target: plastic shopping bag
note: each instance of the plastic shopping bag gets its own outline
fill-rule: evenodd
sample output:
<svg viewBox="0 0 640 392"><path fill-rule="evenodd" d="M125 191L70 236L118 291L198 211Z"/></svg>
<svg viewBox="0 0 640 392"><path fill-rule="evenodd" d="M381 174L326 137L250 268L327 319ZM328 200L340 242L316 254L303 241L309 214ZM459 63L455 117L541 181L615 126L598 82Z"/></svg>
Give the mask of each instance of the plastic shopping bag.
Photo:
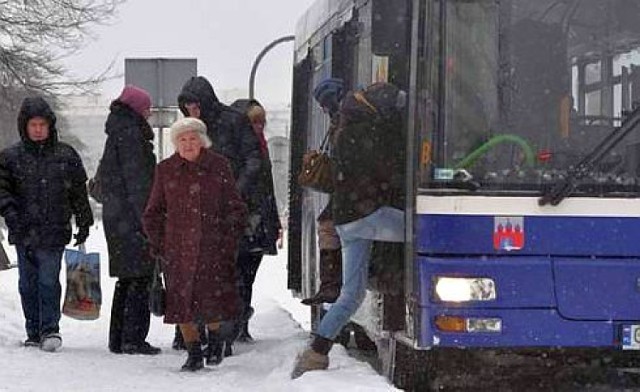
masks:
<svg viewBox="0 0 640 392"><path fill-rule="evenodd" d="M84 245L80 245L79 249L65 249L64 256L66 267L67 284L62 313L69 317L80 320L93 320L98 319L101 305L102 298L100 282L100 257L99 253L87 253Z"/></svg>

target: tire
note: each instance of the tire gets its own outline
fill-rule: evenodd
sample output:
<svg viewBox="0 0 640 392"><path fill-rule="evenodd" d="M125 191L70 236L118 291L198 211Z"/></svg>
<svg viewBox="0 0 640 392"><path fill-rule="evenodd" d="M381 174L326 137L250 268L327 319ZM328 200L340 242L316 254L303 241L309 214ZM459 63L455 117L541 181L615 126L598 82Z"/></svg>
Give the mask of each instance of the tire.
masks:
<svg viewBox="0 0 640 392"><path fill-rule="evenodd" d="M383 370L393 385L400 389L407 391L425 391L440 390L435 382L438 374L437 351L428 351L416 350L392 338L388 343L388 349L378 350L379 360L382 364Z"/></svg>

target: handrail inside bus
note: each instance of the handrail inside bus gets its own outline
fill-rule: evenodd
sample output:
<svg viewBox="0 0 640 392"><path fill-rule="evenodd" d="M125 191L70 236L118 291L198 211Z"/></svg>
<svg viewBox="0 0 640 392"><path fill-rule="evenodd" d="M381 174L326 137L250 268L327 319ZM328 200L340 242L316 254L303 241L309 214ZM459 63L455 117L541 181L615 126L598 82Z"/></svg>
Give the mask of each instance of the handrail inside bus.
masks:
<svg viewBox="0 0 640 392"><path fill-rule="evenodd" d="M458 169L467 168L471 166L482 156L497 145L505 143L514 143L521 147L525 155L525 162L527 166L534 167L535 163L535 155L531 146L525 139L519 136L510 134L502 134L494 136L477 149L473 151L454 166L454 169Z"/></svg>

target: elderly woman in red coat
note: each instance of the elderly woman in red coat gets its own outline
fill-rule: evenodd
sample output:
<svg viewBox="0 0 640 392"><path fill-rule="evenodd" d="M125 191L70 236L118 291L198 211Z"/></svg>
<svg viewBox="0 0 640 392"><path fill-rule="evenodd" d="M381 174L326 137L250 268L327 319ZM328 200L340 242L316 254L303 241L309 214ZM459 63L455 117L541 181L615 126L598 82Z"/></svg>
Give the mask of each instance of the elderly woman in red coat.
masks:
<svg viewBox="0 0 640 392"><path fill-rule="evenodd" d="M207 324L210 347L218 345L220 338L220 321L235 318L238 313L239 296L236 285L235 256L239 240L246 221L246 207L235 185L234 178L228 162L224 157L210 150L211 143L206 133L206 125L196 118L185 118L175 122L171 128L171 137L177 152L157 166L152 189L143 218L144 227L151 243L160 253L167 291L165 323L178 324L188 349L188 358L182 369L186 371L195 371L205 367L197 323ZM220 358L208 358L206 364L219 363ZM210 355L218 355L213 350L209 350Z"/></svg>

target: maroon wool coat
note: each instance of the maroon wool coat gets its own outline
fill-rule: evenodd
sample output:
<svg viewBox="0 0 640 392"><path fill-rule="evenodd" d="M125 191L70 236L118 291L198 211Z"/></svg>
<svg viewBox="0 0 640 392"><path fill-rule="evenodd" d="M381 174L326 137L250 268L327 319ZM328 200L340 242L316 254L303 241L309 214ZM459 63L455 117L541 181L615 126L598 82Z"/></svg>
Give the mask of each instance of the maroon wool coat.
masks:
<svg viewBox="0 0 640 392"><path fill-rule="evenodd" d="M190 323L201 320L207 323L231 319L237 317L239 298L236 283L235 259L239 240L245 225L247 210L236 187L232 171L226 158L204 148L197 162L188 162L176 153L157 165L151 193L143 217L144 229L153 247L160 251L167 292L165 323Z"/></svg>

